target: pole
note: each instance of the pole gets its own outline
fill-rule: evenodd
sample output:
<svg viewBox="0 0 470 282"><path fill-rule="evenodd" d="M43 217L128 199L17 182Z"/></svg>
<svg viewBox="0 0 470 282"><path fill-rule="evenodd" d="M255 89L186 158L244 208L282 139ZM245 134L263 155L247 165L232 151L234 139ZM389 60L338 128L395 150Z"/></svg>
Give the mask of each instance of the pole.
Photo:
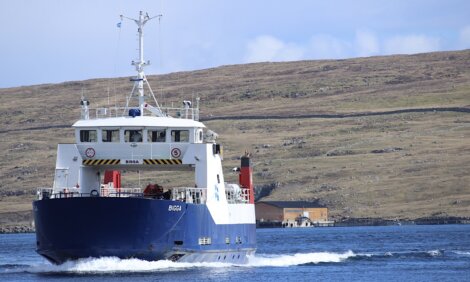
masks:
<svg viewBox="0 0 470 282"><path fill-rule="evenodd" d="M145 99L144 98L144 82L145 78L144 69L145 66L150 65L150 61L146 62L144 60L144 48L143 29L144 25L150 20L157 17L161 17L163 15L158 15L151 18L146 14L144 15L143 11L139 11L139 19L134 19L121 15L121 19L124 18L134 21L138 25L139 47L139 56L138 61L132 61L131 65L135 66L137 73L137 78L135 81L134 88L136 88L138 92L139 98L139 103L140 115L143 116L144 114Z"/></svg>

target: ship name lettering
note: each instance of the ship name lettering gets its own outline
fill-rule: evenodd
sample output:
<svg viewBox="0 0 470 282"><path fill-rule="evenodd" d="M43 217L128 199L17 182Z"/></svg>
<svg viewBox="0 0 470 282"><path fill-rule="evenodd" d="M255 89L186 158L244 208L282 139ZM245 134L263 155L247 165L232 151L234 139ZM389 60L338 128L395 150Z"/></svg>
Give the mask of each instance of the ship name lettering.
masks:
<svg viewBox="0 0 470 282"><path fill-rule="evenodd" d="M181 205L169 205L168 210L169 211L176 211L174 212L178 211L181 211L182 209Z"/></svg>

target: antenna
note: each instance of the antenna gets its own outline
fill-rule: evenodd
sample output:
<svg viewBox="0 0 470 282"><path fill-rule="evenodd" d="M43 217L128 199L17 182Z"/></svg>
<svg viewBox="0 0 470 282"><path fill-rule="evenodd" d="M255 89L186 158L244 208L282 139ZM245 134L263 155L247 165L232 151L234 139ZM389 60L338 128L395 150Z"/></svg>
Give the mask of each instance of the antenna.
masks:
<svg viewBox="0 0 470 282"><path fill-rule="evenodd" d="M126 106L126 110L128 109L130 100L133 95L137 91L139 98L139 103L140 115L143 116L144 114L145 103L144 96L144 82L146 83L156 103L156 107L158 110L156 112L158 116L164 116L153 93L144 73L144 67L150 65L150 61L144 61L144 51L143 28L146 23L151 20L155 18L161 18L162 14L152 17L140 10L138 19L134 19L123 15L120 15L121 20L126 19L133 21L137 24L138 28L139 46L139 56L138 61L132 61L131 65L135 66L137 73L137 77L130 80L134 82L134 87L127 100Z"/></svg>

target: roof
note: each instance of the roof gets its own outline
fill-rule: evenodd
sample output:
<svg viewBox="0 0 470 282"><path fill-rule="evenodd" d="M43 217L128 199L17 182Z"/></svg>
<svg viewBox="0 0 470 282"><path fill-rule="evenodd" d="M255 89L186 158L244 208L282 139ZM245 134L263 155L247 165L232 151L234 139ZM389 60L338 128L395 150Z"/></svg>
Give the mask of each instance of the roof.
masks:
<svg viewBox="0 0 470 282"><path fill-rule="evenodd" d="M316 201L311 202L305 201L260 201L255 204L257 204L262 203L280 208L325 208L325 206L320 204L318 200Z"/></svg>
<svg viewBox="0 0 470 282"><path fill-rule="evenodd" d="M161 127L184 128L205 128L204 124L200 122L190 119L177 118L167 117L143 116L139 116L135 117L121 117L103 118L97 119L79 120L73 124L73 127Z"/></svg>

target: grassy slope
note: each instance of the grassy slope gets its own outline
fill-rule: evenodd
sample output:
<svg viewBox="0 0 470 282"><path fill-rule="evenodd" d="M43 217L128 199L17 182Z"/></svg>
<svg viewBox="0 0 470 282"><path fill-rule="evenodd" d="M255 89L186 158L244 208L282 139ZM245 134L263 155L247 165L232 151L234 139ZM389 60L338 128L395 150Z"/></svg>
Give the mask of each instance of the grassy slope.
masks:
<svg viewBox="0 0 470 282"><path fill-rule="evenodd" d="M470 216L470 178L468 173L470 166L470 115L462 113L409 113L394 115L339 119L233 120L215 120L206 122L207 126L219 133L225 146L225 163L228 180L236 181L236 176L229 173L230 168L238 165L237 156L246 149L254 152L255 168L255 184L278 185L268 199L320 199L329 206L334 216L408 218L440 214ZM371 112L395 109L470 105L470 51L432 53L409 56L390 56L328 61L308 61L227 66L211 69L148 77L160 101L168 105L199 96L201 100L202 116L251 115L291 115L317 113ZM16 220L23 221L31 206L35 187L51 185L54 168L56 143L73 141L72 129L27 130L34 127L57 125L71 125L79 116L78 102L82 93L91 100L93 106L108 105L108 100L121 104L132 87L126 78L118 79L98 79L78 82L0 89L3 102L0 106L1 132L0 150L4 153L0 163L0 225ZM183 184L178 176L159 174L158 178L165 183ZM394 152L377 154L370 151L394 147L400 148ZM129 183L136 182L136 176L129 176ZM147 181L148 175L143 175L142 181Z"/></svg>

